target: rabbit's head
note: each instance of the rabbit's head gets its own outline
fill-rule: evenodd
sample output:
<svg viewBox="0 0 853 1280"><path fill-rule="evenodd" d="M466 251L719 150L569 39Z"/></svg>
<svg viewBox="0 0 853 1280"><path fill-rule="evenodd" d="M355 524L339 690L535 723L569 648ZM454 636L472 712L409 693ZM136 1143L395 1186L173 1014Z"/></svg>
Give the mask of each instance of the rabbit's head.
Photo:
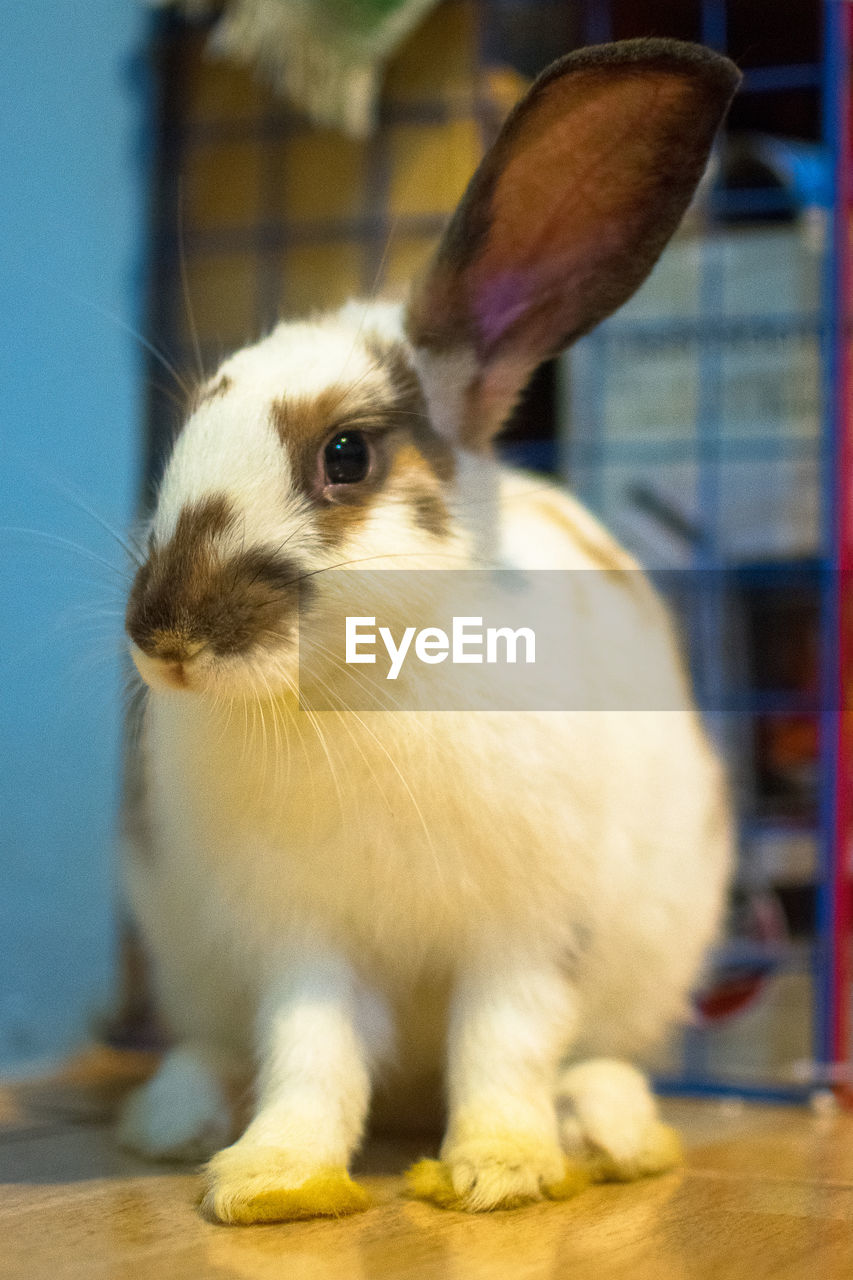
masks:
<svg viewBox="0 0 853 1280"><path fill-rule="evenodd" d="M509 119L475 174L422 280L405 307L351 303L332 316L278 326L269 337L229 358L204 388L174 447L151 524L148 553L130 593L126 624L138 668L152 687L216 693L277 691L295 679L297 619L322 618L326 570L334 566L457 567L472 563L470 517L490 469L482 460L535 368L619 307L645 279L687 207L738 79L732 63L702 48L668 41L632 41L572 53L542 74Z"/></svg>

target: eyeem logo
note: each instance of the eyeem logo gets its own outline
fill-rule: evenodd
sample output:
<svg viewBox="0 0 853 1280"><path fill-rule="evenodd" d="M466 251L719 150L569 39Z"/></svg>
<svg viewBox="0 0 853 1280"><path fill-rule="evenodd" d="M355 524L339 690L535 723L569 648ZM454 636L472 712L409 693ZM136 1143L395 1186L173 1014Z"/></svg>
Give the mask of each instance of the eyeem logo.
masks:
<svg viewBox="0 0 853 1280"><path fill-rule="evenodd" d="M418 630L414 627L406 627L398 644L388 627L380 626L377 633L375 616L347 616L345 627L346 646L345 659L348 664L375 664L377 639L381 639L390 662L386 678L396 681L414 643L414 655L422 664L435 665L449 659L454 664L496 664L500 662L515 664L518 660L519 640L523 641L524 663L535 663L535 633L531 628L489 627L483 630L483 618L475 616L453 616L451 634L440 628L428 627Z"/></svg>

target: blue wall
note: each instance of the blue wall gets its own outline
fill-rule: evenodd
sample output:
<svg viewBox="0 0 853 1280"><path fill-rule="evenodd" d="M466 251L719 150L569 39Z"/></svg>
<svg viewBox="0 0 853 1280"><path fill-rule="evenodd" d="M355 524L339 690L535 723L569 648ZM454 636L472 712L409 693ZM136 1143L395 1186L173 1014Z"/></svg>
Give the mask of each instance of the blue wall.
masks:
<svg viewBox="0 0 853 1280"><path fill-rule="evenodd" d="M149 17L135 0L33 0L4 7L0 59L0 290L3 331L0 341L0 944L0 1069L60 1053L86 1037L87 1026L112 995L115 942L114 848L121 751L120 634L123 552L62 490L69 486L118 528L126 527L133 511L139 449L141 351L123 325L139 326L144 235L146 102L140 64ZM71 540L120 571L50 541L50 535ZM11 532L18 526L47 537Z"/></svg>

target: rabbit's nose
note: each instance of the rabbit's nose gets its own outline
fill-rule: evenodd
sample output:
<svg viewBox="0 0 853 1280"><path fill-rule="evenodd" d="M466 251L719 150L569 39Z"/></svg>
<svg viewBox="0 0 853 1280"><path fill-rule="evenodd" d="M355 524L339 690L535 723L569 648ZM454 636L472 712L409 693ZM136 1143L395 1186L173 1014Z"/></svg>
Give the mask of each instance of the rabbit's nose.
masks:
<svg viewBox="0 0 853 1280"><path fill-rule="evenodd" d="M190 661L205 648L205 641L187 635L179 631L165 630L154 630L142 646L147 654L160 660L164 663L178 666Z"/></svg>
<svg viewBox="0 0 853 1280"><path fill-rule="evenodd" d="M207 646L205 641L178 627L158 628L143 631L134 627L131 631L131 637L136 645L148 658L153 659L164 666L179 666L190 661Z"/></svg>
<svg viewBox="0 0 853 1280"><path fill-rule="evenodd" d="M131 648L131 654L138 670L148 685L156 689L184 690L196 687L193 677L193 657L206 646L199 643L192 643L193 654L180 657L169 657L152 653L149 645L144 648L134 642Z"/></svg>
<svg viewBox="0 0 853 1280"><path fill-rule="evenodd" d="M187 675L183 661L161 663L159 670L160 678L168 685L175 688L184 688L188 687L188 682Z"/></svg>
<svg viewBox="0 0 853 1280"><path fill-rule="evenodd" d="M187 679L187 673L182 662L160 662L158 666L158 674L163 685L167 685L172 689L185 689L191 683Z"/></svg>

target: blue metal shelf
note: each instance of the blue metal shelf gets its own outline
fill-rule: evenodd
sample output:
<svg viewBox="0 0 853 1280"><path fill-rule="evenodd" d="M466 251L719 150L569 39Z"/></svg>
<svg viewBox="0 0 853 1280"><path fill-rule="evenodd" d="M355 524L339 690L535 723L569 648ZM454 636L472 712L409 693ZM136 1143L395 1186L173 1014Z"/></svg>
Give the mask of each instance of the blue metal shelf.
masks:
<svg viewBox="0 0 853 1280"><path fill-rule="evenodd" d="M783 158L776 185L725 188L719 180L691 228L692 296L652 316L624 311L585 339L568 380L573 413L565 453L570 477L581 496L624 536L635 517L672 539L696 570L724 571L698 611L682 600L700 702L734 733L740 752L751 721L767 717L810 717L822 725L818 802L795 822L767 811L756 817L757 801L745 804L740 831L744 857L742 884L749 885L748 847L759 839L806 835L819 851L818 926L813 946L790 957L742 939L723 951L721 960L737 956L812 975L813 1056L818 1066L828 1061L834 976L829 943L836 765L834 732L838 722L838 598L835 476L838 455L836 385L837 239L819 247L820 217L811 221L810 252L797 261L803 280L814 262L814 278L802 292L802 307L790 291L758 298L749 311L734 309L750 299L744 286L731 293L729 272L738 271L736 253L749 253L749 233L765 221L783 236L791 233L805 207L827 213L833 191L827 164L840 146L839 87L846 68L839 16L842 0L824 0L824 43L820 58L746 67L741 93L750 99L748 118L764 95L769 113L777 95L812 92L825 106L823 146L763 139L764 154ZM821 685L816 694L732 686L721 654L726 644L723 617L738 590L785 586L767 563L746 563L742 576L729 577L728 547L739 542L725 522L748 501L749 488L739 490L741 506L733 506L726 488L744 466L769 489L785 467L787 494L821 505L810 561L803 565L795 543L778 557L798 589L813 594L820 635ZM815 1085L789 1083L783 1063L776 1078L728 1079L710 1067L713 1027L686 1034L681 1075L657 1081L664 1092L803 1102ZM695 38L734 57L727 0L701 0ZM586 38L589 43L626 33L626 7L621 7L617 24L606 0L588 0ZM630 373L614 376L621 363L644 374L643 433L631 434L616 416L631 407ZM751 352L762 361L759 387L736 419L728 378L743 377ZM673 393L653 431L656 368L665 378L669 359L683 389L683 406ZM632 495L631 471L676 518L671 529ZM726 142L720 148L719 177L726 174ZM532 459L545 456L539 445L526 455ZM784 251L773 270L785 271ZM816 399L813 416L808 409L812 389ZM730 261L721 251L728 236ZM774 21L786 22L783 5ZM803 490L806 475L816 489Z"/></svg>

